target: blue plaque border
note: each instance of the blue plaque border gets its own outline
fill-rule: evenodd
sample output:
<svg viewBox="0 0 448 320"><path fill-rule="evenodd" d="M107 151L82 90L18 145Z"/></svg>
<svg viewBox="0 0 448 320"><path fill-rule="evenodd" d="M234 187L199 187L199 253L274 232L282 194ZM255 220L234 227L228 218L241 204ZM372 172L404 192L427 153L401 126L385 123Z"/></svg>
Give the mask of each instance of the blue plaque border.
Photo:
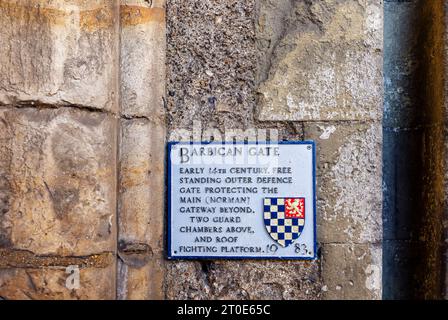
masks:
<svg viewBox="0 0 448 320"><path fill-rule="evenodd" d="M167 142L166 146L167 150L167 183L166 181L168 201L167 202L167 222L166 231L167 239L166 258L170 260L308 260L306 261L318 259L317 250L317 232L316 209L316 145L314 140L307 140L305 141L281 141L275 142L263 141L253 142L249 141L241 142L220 142L210 141L194 142L185 142L175 141ZM291 256L293 257L284 256L286 257L246 256L172 256L171 235L172 235L171 230L171 150L174 145L209 145L211 144L218 144L227 145L231 144L238 145L244 145L257 144L261 145L265 144L292 145L311 145L312 149L312 156L313 192L313 213L314 219L313 238L313 256L309 257Z"/></svg>

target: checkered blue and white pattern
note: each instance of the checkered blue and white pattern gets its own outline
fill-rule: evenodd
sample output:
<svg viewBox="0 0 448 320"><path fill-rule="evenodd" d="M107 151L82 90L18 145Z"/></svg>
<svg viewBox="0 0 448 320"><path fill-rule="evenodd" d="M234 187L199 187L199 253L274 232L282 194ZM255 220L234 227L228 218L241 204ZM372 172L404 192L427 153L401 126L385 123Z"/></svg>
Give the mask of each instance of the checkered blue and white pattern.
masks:
<svg viewBox="0 0 448 320"><path fill-rule="evenodd" d="M305 223L305 217L303 214L303 218L289 218L286 212L286 202L289 201L294 200L294 198L265 198L263 203L264 207L264 222L268 232L273 239L283 247L287 247L298 238L303 230Z"/></svg>

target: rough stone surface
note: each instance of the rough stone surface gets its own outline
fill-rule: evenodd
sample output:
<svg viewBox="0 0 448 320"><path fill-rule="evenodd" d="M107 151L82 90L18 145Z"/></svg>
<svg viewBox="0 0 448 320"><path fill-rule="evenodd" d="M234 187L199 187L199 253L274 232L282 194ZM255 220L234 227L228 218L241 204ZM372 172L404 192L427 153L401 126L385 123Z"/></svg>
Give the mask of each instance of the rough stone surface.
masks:
<svg viewBox="0 0 448 320"><path fill-rule="evenodd" d="M382 135L381 124L377 122L359 123L342 122L304 123L305 139L315 140L317 147L317 183L318 187L317 212L318 241L322 247L322 283L325 289L322 297L326 299L380 299L382 293L381 274L382 266L381 262L382 252L381 248L382 234L382 200L381 193L382 159L381 155Z"/></svg>
<svg viewBox="0 0 448 320"><path fill-rule="evenodd" d="M0 247L14 249L28 250L36 254L85 255L107 251L113 251L115 247L115 189L115 120L106 114L87 112L83 110L20 108L0 108L0 175L1 179L0 196L0 231L1 236Z"/></svg>
<svg viewBox="0 0 448 320"><path fill-rule="evenodd" d="M0 298L10 300L52 300L56 299L61 300L90 300L105 299L109 300L115 298L114 277L111 276L116 268L112 265L105 268L92 268L80 269L79 278L79 289L68 289L66 285L67 277L70 275L65 272L65 268L45 269L28 268L24 269L0 269Z"/></svg>
<svg viewBox="0 0 448 320"><path fill-rule="evenodd" d="M381 152L382 136L381 123L306 123L304 126L305 138L316 141L317 151L318 218L318 241L325 243L379 243L382 239L382 215L381 208L382 198L381 194L382 188L381 183L382 161Z"/></svg>
<svg viewBox="0 0 448 320"><path fill-rule="evenodd" d="M260 52L264 55L261 59L263 65L259 70L260 120L290 121L295 120L354 120L381 119L382 110L382 24L383 8L382 1L372 0L355 1L351 0L339 1L332 0L314 1L291 1L260 0L260 16L257 22L257 36Z"/></svg>
<svg viewBox="0 0 448 320"><path fill-rule="evenodd" d="M246 299L262 299L381 298L381 292L381 195L381 171L382 45L382 3L371 1L321 1L314 3L306 1L222 1L168 0L167 5L168 40L167 55L167 103L169 119L169 132L185 128L184 134L216 127L218 134L230 128L277 129L281 140L316 139L318 148L319 168L318 236L322 250L318 260L311 262L233 261L199 262L175 261L167 263L166 297L170 299ZM296 95L304 94L313 103L308 106L318 111L318 115L302 115L301 111L285 112L281 100L286 98L288 87ZM334 82L328 81L324 72L315 81L314 91L309 89L309 83L301 81L303 72L310 77L321 67L334 70ZM337 104L332 109L313 100L317 98ZM331 100L324 93L335 89L340 90L335 99ZM264 94L275 93L278 100L266 101ZM299 122L299 120L322 120L316 123ZM288 82L281 84L282 76L290 76ZM298 60L301 54L308 56L307 60ZM334 59L325 60L333 51ZM195 125L197 119L201 127Z"/></svg>
<svg viewBox="0 0 448 320"><path fill-rule="evenodd" d="M166 286L168 299L247 299L258 300L263 299L284 300L311 300L318 299L321 295L322 287L319 276L320 268L318 261L297 263L293 262L246 261L222 262L169 262Z"/></svg>
<svg viewBox="0 0 448 320"><path fill-rule="evenodd" d="M0 27L2 31L0 42L0 104L20 104L25 101L33 101L37 103L51 105L79 105L91 108L117 111L116 99L118 95L117 60L118 33L116 32L118 25L118 7L115 1L96 0L92 1L78 0L65 1L55 0L46 1L8 0L0 2Z"/></svg>
<svg viewBox="0 0 448 320"><path fill-rule="evenodd" d="M168 32L167 63L167 79L169 122L170 128L191 128L193 119L203 121L203 126L221 128L228 126L244 127L253 123L253 111L255 104L255 98L253 91L255 77L256 61L255 56L253 19L254 15L254 0L243 1L237 0L222 1L214 0L168 0L167 5Z"/></svg>
<svg viewBox="0 0 448 320"><path fill-rule="evenodd" d="M324 286L324 299L381 299L382 289L382 252L381 245L363 244L322 244L322 275Z"/></svg>
<svg viewBox="0 0 448 320"><path fill-rule="evenodd" d="M116 219L117 193L116 179L117 129L119 65L119 10L118 1L86 0L5 0L0 3L0 105L0 296L5 299L113 299L116 293ZM80 266L80 288L68 290L66 268L70 265Z"/></svg>

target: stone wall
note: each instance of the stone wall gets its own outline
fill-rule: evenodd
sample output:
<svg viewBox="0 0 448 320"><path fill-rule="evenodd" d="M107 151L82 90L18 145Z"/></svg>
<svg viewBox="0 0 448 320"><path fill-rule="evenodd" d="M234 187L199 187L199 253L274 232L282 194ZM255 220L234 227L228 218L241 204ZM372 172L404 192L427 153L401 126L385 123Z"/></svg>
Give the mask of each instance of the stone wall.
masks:
<svg viewBox="0 0 448 320"><path fill-rule="evenodd" d="M444 179L444 78L442 36L446 34L441 0L390 1L364 0L158 0L6 0L0 2L0 264L0 299L375 299L405 296L435 298L441 297L444 267L442 263L443 241ZM316 140L317 150L317 211L318 259L311 261L168 261L165 257L165 141L178 139L179 131L205 140L225 134L229 129L239 129L242 135L267 128L271 133L264 138L287 140ZM80 269L80 288L67 286L69 265Z"/></svg>
<svg viewBox="0 0 448 320"><path fill-rule="evenodd" d="M381 256L382 224L381 213L382 77L382 3L377 1L268 1L168 0L167 5L167 70L169 133L180 128L192 130L195 120L200 121L202 130L215 128L224 134L226 129L241 128L277 129L282 140L316 139L318 151L318 227L319 259L311 262L234 261L168 262L166 280L167 298L202 299L206 298L295 299L354 298L381 298Z"/></svg>
<svg viewBox="0 0 448 320"><path fill-rule="evenodd" d="M0 295L5 299L28 298L32 299L101 298L115 298L115 262L117 227L116 192L117 115L119 110L118 44L119 6L113 1L35 1L32 5L26 0L0 2L0 25L2 34L0 38L0 164L0 257ZM67 290L65 268L70 265L80 265L81 287L77 290Z"/></svg>
<svg viewBox="0 0 448 320"><path fill-rule="evenodd" d="M163 1L61 0L41 1L9 0L0 2L0 71L0 296L4 299L154 299L163 297L163 278L164 154L165 120L163 99L165 88L165 10ZM69 265L79 268L79 288L66 285L71 275Z"/></svg>

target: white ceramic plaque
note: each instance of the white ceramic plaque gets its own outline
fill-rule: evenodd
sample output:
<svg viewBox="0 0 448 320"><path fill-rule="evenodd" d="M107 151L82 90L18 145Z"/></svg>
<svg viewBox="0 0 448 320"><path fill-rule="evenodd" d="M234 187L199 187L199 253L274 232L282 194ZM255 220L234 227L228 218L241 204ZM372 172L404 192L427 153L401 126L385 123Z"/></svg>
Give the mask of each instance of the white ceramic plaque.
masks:
<svg viewBox="0 0 448 320"><path fill-rule="evenodd" d="M315 168L315 146L313 141L262 143L189 143L169 142L168 150L168 257L172 259L248 259L252 258L267 259L314 259L316 255Z"/></svg>

